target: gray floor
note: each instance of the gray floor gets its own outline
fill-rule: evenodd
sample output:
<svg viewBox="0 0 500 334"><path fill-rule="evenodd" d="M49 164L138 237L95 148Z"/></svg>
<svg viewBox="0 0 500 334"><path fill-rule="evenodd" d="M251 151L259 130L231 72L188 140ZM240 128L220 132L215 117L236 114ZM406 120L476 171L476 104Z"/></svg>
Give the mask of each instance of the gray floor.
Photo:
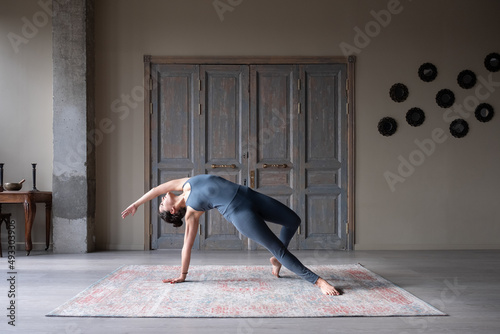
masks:
<svg viewBox="0 0 500 334"><path fill-rule="evenodd" d="M267 319L141 319L119 318L52 318L45 315L121 265L126 264L180 264L180 253L176 251L126 252L101 252L79 255L57 255L37 250L28 257L22 252L16 252L16 327L8 326L7 309L9 305L8 290L8 263L5 257L1 259L0 294L0 332L47 333L216 333L224 334L255 333L463 333L471 334L488 333L500 333L500 251L357 251L351 252L303 251L294 253L306 264L344 264L359 263L450 315L445 317L320 318ZM270 255L266 252L194 252L191 264L238 264L259 265L266 264Z"/></svg>

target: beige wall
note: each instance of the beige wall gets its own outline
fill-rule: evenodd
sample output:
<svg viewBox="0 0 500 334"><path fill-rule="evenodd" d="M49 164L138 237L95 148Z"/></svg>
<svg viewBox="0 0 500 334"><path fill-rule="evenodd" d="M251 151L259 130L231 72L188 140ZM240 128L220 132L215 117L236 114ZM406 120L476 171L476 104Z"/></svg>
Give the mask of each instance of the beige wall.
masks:
<svg viewBox="0 0 500 334"><path fill-rule="evenodd" d="M500 2L493 0L470 1L392 0L362 1L232 0L232 11L225 11L222 21L211 1L191 0L148 1L130 0L98 0L96 4L96 104L98 136L97 161L97 246L102 249L143 249L143 207L133 218L122 221L118 213L144 192L144 121L141 88L143 83L143 55L213 56L218 55L291 55L342 56L341 43L359 47L356 66L356 160L356 249L432 249L499 248L500 215L495 207L500 180L496 173L500 168L500 138L498 131L500 120L500 94L498 84L489 91L480 81L473 90L462 90L456 83L456 76L462 69L470 69L484 79L500 83L500 73L490 75L481 63L488 53L500 51L495 33L500 30ZM26 73L38 73L39 84L13 73L14 84L2 82L1 100L8 99L7 111L17 102L11 95L31 95L23 103L43 106L42 111L29 108L23 118L51 118L50 27L45 35L41 35L25 46L24 62L11 51L4 57L3 45L9 45L3 39L0 66L10 70L18 63ZM440 88L451 88L455 93L458 107L472 101L488 102L497 109L497 114L490 123L480 124L469 111L465 115L470 125L469 136L455 140L447 131L450 117L456 115L455 108L444 118L445 112L434 103L434 96ZM1 19L2 31L20 29L22 16L31 17L38 7L35 1L15 1L24 5L13 6L13 1L1 1L8 4L8 20ZM421 158L414 170L391 190L384 173L397 173L401 160ZM383 116L392 116L399 122L399 131L388 139L377 133L377 123ZM403 118L407 110L415 106L425 109L427 120L420 128L411 128ZM439 76L433 83L424 83L417 78L418 67L427 60L438 66ZM388 93L392 83L403 82L410 88L408 101L398 104L391 101ZM429 143L435 130L443 129L445 134L428 155L414 141ZM46 157L52 154L50 141L51 121L42 128L48 135L36 144ZM372 13L389 8L393 13L380 25ZM1 132L2 146L1 156L14 156L16 150L4 144L6 136ZM369 40L360 40L355 28L371 33ZM16 132L10 132L22 146L29 147L29 143ZM19 115L9 111L7 120L21 123ZM41 177L40 183L50 187L50 173ZM45 53L34 49L39 44ZM5 84L12 92L5 92Z"/></svg>
<svg viewBox="0 0 500 334"><path fill-rule="evenodd" d="M4 182L19 182L22 178L26 179L23 190L32 190L32 163L37 163L37 189L42 190L52 190L52 162L53 158L52 137L52 53L51 36L52 32L51 17L36 1L24 1L0 0L0 162L4 164ZM32 232L33 248L38 249L45 249L45 217L43 203L36 206L38 211ZM24 250L24 213L22 205L3 205L2 211L12 213L12 218L18 221L16 231L17 242ZM2 246L6 246L6 233L2 233Z"/></svg>

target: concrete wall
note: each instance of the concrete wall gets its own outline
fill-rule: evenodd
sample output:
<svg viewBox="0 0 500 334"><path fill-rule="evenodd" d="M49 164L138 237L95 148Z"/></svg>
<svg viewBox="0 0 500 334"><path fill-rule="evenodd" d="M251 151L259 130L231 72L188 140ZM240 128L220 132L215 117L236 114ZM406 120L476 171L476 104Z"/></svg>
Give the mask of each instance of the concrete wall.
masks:
<svg viewBox="0 0 500 334"><path fill-rule="evenodd" d="M73 0L63 5L59 5L54 1L52 22L53 28L52 40L53 48L53 150L54 154L53 171L53 205L52 216L54 252L63 253L79 253L90 252L95 249L95 151L93 143L93 137L95 122L94 79L94 0Z"/></svg>
<svg viewBox="0 0 500 334"><path fill-rule="evenodd" d="M122 221L119 212L144 192L144 116L141 88L143 84L143 55L209 56L214 55L310 55L315 56L342 55L342 45L356 47L356 141L356 249L444 249L499 248L500 215L495 207L500 180L496 173L500 168L500 137L497 130L500 122L500 73L491 74L483 67L483 59L489 52L500 52L496 32L500 30L500 2L493 0L468 1L394 0L361 1L233 0L225 12L219 14L213 4L230 1L171 0L167 1L99 0L96 4L96 61L97 181L96 235L97 249L143 249L143 208L132 218ZM45 118L51 115L51 101L50 45L45 46L48 54L29 49L50 42L49 31L46 38L34 39L24 46L26 60L22 62L12 51L0 59L0 67L10 69L15 65L44 73L42 84L30 86L37 94L30 103L43 106ZM456 106L464 105L463 117L470 123L470 135L461 139L452 138L447 131L451 117L458 116L458 108L446 113L434 103L436 91L449 87L456 93ZM38 7L35 1L1 1L9 4L7 12L2 11L2 32L21 29L23 16L31 17ZM480 124L467 108L470 102L488 102L497 109L497 114L490 123ZM9 96L26 92L26 80L13 72L14 83L6 84L11 93L0 91L0 99L9 101L10 111L17 101ZM481 79L473 90L462 90L456 83L456 75L463 69L473 70ZM377 133L377 123L383 116L392 116L399 122L399 129L394 136L386 138ZM412 128L405 121L405 112L412 107L421 107L428 117L422 127ZM433 83L423 83L417 76L418 66L429 61L438 67L439 75ZM389 88L396 82L406 83L410 91L409 100L398 104L389 99ZM3 144L6 137L29 145L17 132L11 131L11 138L0 132L2 155L15 156L16 150ZM398 168L404 173L391 189L385 174L399 175ZM44 153L50 155L51 142L37 144ZM401 166L403 160L416 162L405 173ZM18 123L19 116L9 111L6 119ZM445 134L436 142L431 134L442 129ZM50 187L50 171L39 182ZM32 107L24 118L37 116ZM428 149L420 148L417 143L426 143ZM39 94L40 85L46 89L44 94ZM2 39L2 48L10 44ZM42 70L39 61L47 64ZM50 133L50 121L45 128Z"/></svg>

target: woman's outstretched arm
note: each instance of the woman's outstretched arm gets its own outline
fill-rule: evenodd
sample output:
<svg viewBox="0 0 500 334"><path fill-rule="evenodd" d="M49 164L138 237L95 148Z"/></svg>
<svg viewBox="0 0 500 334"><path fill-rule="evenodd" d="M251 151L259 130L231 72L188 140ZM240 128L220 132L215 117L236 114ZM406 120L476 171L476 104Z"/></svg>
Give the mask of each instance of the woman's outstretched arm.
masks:
<svg viewBox="0 0 500 334"><path fill-rule="evenodd" d="M163 282L166 283L177 283L184 282L188 273L190 263L191 255L191 251L195 241L198 230L199 222L199 218L204 212L192 210L193 209L189 208L186 214L185 218L186 222L186 226L184 238L184 242L181 255L181 272L179 277L175 279L164 279Z"/></svg>
<svg viewBox="0 0 500 334"><path fill-rule="evenodd" d="M166 182L155 187L150 190L133 203L122 212L122 219L129 215L134 215L139 206L157 197L172 191L182 191L182 187L189 178L184 178L182 179L177 179Z"/></svg>

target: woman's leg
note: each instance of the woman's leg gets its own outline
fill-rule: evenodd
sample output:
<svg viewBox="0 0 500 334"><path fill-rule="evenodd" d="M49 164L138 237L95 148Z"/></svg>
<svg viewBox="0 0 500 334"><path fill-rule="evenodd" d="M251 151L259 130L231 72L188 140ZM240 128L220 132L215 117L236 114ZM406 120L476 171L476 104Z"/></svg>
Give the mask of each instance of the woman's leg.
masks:
<svg viewBox="0 0 500 334"><path fill-rule="evenodd" d="M266 221L276 224L282 225L279 238L286 248L292 239L301 223L301 219L294 211L284 204L269 196L253 191L251 191L249 196L253 204L253 210Z"/></svg>
<svg viewBox="0 0 500 334"><path fill-rule="evenodd" d="M314 273L303 265L294 255L290 253L284 244L269 228L263 219L257 214L251 210L239 208L239 209L232 213L230 219L234 226L244 235L260 244L269 250L280 263L293 272L302 278L314 284L318 279L318 275Z"/></svg>
<svg viewBox="0 0 500 334"><path fill-rule="evenodd" d="M287 247L290 241L293 237L300 224L300 219L296 213L285 205L278 201L268 196L256 192L246 188L244 201L238 200L235 204L230 212L225 216L242 234L264 246L272 253L278 262L302 278L318 286L325 295L339 295L338 291L326 281L306 267L292 254L288 251ZM282 227L279 238L270 230L265 221L282 225Z"/></svg>

